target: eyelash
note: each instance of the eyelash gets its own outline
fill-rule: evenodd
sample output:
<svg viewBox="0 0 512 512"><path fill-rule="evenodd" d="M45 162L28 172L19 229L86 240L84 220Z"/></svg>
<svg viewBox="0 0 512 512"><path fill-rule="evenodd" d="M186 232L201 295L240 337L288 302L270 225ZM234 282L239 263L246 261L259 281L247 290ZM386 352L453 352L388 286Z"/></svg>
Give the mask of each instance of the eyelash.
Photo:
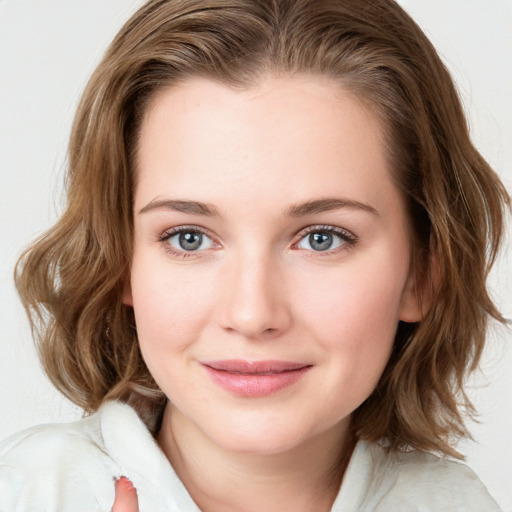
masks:
<svg viewBox="0 0 512 512"><path fill-rule="evenodd" d="M159 238L159 242L161 242L166 252L177 258L185 259L193 257L197 257L197 251L193 251L177 250L172 247L168 242L173 236L178 235L182 233L194 233L204 235L213 240L213 237L205 230L196 226L186 226L186 225L170 229L164 232Z"/></svg>
<svg viewBox="0 0 512 512"><path fill-rule="evenodd" d="M296 236L298 240L292 244L292 248L297 248L298 244L308 236L313 233L325 233L333 235L340 238L343 243L338 247L332 250L318 251L310 251L321 257L330 255L337 252L348 250L356 245L359 240L357 236L347 230L329 225L312 225L300 231ZM181 226L165 231L157 240L163 245L166 252L174 257L184 259L193 257L197 257L197 253L202 251L194 251L176 250L167 242L174 236L183 233L194 233L206 236L212 240L213 244L218 245L213 239L209 232L197 226Z"/></svg>
<svg viewBox="0 0 512 512"><path fill-rule="evenodd" d="M310 252L314 252L316 256L328 256L339 252L348 250L354 247L359 241L358 237L349 231L344 229L329 225L313 225L301 230L296 236L300 239L296 242L294 242L293 247L295 247L310 234L315 233L327 233L339 237L343 242L341 246L331 250L319 251L308 251Z"/></svg>

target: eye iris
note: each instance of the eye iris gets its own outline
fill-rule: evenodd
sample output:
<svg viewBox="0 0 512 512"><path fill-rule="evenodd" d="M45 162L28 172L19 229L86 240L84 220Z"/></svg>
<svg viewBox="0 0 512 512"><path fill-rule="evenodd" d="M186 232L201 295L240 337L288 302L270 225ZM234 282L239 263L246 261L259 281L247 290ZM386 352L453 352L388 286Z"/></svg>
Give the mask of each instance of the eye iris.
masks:
<svg viewBox="0 0 512 512"><path fill-rule="evenodd" d="M180 233L179 238L179 243L180 247L184 250L190 251L197 250L201 246L203 237L201 233L187 232L185 233Z"/></svg>
<svg viewBox="0 0 512 512"><path fill-rule="evenodd" d="M313 233L309 235L309 242L311 247L315 250L320 251L324 251L328 249L332 246L333 242L333 238L332 234L324 232L316 232L318 233Z"/></svg>

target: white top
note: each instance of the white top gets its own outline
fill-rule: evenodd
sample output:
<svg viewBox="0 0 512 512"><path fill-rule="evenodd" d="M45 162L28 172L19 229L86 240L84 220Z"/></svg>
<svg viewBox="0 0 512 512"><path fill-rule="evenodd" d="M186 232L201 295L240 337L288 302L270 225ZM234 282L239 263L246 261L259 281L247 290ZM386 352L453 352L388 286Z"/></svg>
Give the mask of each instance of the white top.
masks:
<svg viewBox="0 0 512 512"><path fill-rule="evenodd" d="M114 500L114 480L123 475L128 476L138 491L140 512L198 512L198 509L148 430L131 407L114 401L105 403L94 415L73 423L38 426L16 434L0 444L0 512L89 512L110 511ZM357 445L345 474L341 489L332 509L333 512L458 512L499 512L499 508L473 471L463 464L418 453L389 455L380 446L360 441Z"/></svg>

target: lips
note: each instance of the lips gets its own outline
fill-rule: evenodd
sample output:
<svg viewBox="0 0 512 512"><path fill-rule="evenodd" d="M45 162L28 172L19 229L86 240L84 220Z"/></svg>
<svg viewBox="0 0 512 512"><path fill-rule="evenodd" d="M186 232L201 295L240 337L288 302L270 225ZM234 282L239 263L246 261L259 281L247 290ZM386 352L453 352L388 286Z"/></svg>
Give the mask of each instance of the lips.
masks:
<svg viewBox="0 0 512 512"><path fill-rule="evenodd" d="M210 361L202 362L202 365L213 382L225 390L233 394L244 397L262 397L272 395L295 384L313 367L307 364L295 362L270 360L264 361L223 360L221 361Z"/></svg>

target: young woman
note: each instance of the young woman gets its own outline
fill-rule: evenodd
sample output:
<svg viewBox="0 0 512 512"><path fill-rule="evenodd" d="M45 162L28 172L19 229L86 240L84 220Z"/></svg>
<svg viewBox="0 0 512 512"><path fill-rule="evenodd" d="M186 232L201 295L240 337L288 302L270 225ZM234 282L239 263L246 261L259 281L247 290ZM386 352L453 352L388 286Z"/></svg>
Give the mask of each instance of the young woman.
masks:
<svg viewBox="0 0 512 512"><path fill-rule="evenodd" d="M73 424L34 428L11 437L0 446L0 510L96 510L133 511L321 511L500 510L473 472L458 461L453 441L466 434L462 414L472 408L464 393L465 376L478 364L489 318L504 321L487 294L485 279L500 244L508 195L494 172L472 146L454 85L430 43L406 13L391 0L150 0L121 29L88 84L76 116L69 150L68 207L59 222L21 257L16 283L35 327L45 370L58 388L89 415Z"/></svg>

